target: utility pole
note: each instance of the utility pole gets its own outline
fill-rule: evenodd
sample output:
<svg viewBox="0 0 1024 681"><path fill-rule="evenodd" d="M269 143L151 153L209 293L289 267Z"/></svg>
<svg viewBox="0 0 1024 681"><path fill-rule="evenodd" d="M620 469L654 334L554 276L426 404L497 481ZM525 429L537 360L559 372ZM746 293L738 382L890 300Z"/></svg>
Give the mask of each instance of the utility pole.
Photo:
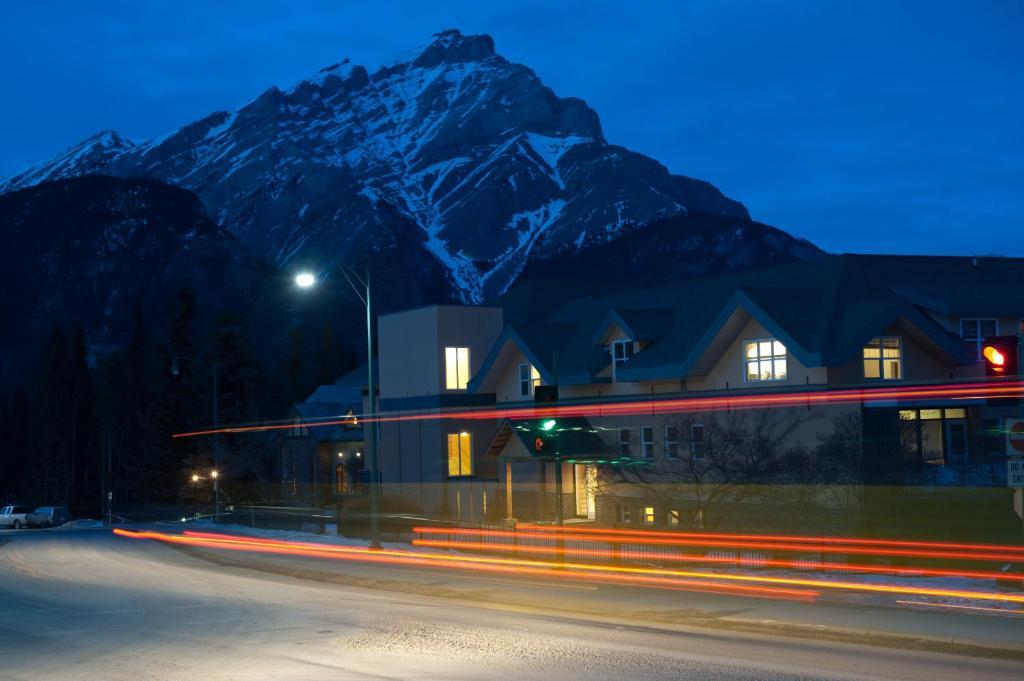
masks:
<svg viewBox="0 0 1024 681"><path fill-rule="evenodd" d="M368 436L367 441L367 449L370 468L371 484L370 494L371 498L371 549L381 549L379 535L380 485L376 440L377 432L376 416L377 412L372 356L373 348L373 328L371 286L370 271L368 266L366 270L365 291L367 346L368 395L369 417L365 422Z"/></svg>
<svg viewBox="0 0 1024 681"><path fill-rule="evenodd" d="M211 364L213 391L213 425L214 429L213 440L213 469L215 500L215 524L220 524L220 508L219 485L219 451L220 447L219 418L219 391L218 380L219 366L217 362L212 362Z"/></svg>
<svg viewBox="0 0 1024 681"><path fill-rule="evenodd" d="M370 549L380 549L379 513L380 509L380 477L377 452L377 403L373 367L373 320L370 269L366 268L365 279L359 276L357 272L343 263L337 263L336 268L345 278L350 287L359 299L364 303L367 345L367 387L368 395L367 412L364 416L364 429L370 480L371 534ZM312 273L304 272L297 275L294 282L300 287L308 289L315 285L317 279Z"/></svg>

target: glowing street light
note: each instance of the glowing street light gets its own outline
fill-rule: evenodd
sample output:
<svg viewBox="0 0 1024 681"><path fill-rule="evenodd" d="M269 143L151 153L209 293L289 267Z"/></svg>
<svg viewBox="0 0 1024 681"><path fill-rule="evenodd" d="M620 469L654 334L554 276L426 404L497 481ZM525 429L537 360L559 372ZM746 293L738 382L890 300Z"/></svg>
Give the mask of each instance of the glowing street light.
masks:
<svg viewBox="0 0 1024 681"><path fill-rule="evenodd" d="M311 288L316 282L316 277L311 273L307 272L303 272L295 275L295 282L298 287L303 288Z"/></svg>

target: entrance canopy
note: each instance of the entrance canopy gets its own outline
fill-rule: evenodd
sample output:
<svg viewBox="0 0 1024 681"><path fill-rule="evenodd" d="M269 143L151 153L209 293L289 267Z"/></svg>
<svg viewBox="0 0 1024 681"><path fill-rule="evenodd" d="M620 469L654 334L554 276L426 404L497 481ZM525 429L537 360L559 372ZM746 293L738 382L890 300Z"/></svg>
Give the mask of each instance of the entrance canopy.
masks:
<svg viewBox="0 0 1024 681"><path fill-rule="evenodd" d="M601 429L594 426L584 417L568 417L553 419L504 419L485 455L509 461L548 461L559 460L566 463L617 465L638 465L644 463L629 456L620 456L600 437Z"/></svg>

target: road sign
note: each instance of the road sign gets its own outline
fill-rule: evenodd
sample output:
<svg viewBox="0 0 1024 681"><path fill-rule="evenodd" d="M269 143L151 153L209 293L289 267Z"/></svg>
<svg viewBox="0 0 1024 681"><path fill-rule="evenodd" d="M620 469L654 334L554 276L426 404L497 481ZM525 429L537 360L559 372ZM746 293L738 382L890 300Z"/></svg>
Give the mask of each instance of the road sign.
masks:
<svg viewBox="0 0 1024 681"><path fill-rule="evenodd" d="M1012 456L1015 455L1024 455L1024 418L1004 418L1004 425L1007 435L1007 454Z"/></svg>
<svg viewBox="0 0 1024 681"><path fill-rule="evenodd" d="M1007 460L1007 485L1010 487L1024 488L1024 459L1020 458L1012 458Z"/></svg>

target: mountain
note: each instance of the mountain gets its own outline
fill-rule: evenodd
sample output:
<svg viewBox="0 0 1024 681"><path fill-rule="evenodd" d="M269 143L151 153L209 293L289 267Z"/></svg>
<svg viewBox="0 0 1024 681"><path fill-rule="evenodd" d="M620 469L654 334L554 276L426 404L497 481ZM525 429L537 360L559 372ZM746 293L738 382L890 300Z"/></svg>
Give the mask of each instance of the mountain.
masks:
<svg viewBox="0 0 1024 681"><path fill-rule="evenodd" d="M639 230L630 230L585 250L570 250L532 259L523 272L523 279L558 277L584 280L600 272L605 283L614 286L655 285L689 279L712 273L719 273L821 257L824 253L808 241L796 239L779 229L758 222L730 216L701 214L692 212L654 220Z"/></svg>
<svg viewBox="0 0 1024 681"><path fill-rule="evenodd" d="M0 195L0 228L5 238L0 254L0 349L0 385L17 385L35 370L54 324L83 328L91 353L98 355L129 340L136 305L144 305L143 316L151 324L168 319L168 309L179 287L186 283L197 290L202 309L211 313L235 306L237 300L256 300L266 273L242 252L236 239L208 218L198 198L191 192L150 179L123 179L96 175L49 182Z"/></svg>
<svg viewBox="0 0 1024 681"><path fill-rule="evenodd" d="M529 264L571 253L581 254L634 232L646 234L647 224L670 216L693 215L664 237L673 243L674 272L695 271L707 258L701 250L704 241L686 230L707 230L724 218L739 224L750 222L746 209L706 182L672 174L657 161L606 141L597 115L582 99L558 97L530 69L496 54L491 37L450 31L439 32L429 44L371 72L345 60L285 89L272 87L236 110L216 112L164 136L136 145L108 131L0 184L0 191L18 190L44 180L98 172L124 177L146 176L190 190L200 197L209 214L248 248L281 267L327 269L336 261L372 265L375 279L386 282L382 307L455 299L475 302L505 291ZM798 257L797 242L781 232L755 258ZM715 266L730 267L730 259L724 256Z"/></svg>

